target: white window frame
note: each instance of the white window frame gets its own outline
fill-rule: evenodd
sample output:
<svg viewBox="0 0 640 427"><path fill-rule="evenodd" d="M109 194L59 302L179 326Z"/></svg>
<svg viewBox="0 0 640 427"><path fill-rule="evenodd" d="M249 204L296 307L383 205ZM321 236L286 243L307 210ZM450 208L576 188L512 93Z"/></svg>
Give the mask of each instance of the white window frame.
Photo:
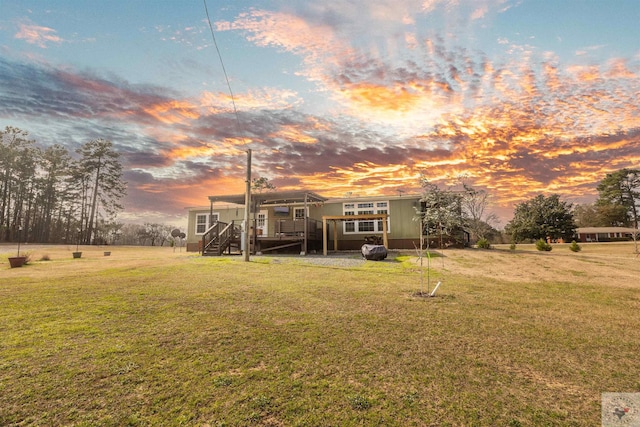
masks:
<svg viewBox="0 0 640 427"><path fill-rule="evenodd" d="M304 218L309 216L309 210L307 206L307 209L306 216L304 212L306 208L302 207L293 207L293 219L296 220L303 220ZM300 212L302 216L297 216Z"/></svg>
<svg viewBox="0 0 640 427"><path fill-rule="evenodd" d="M213 214L209 213L199 213L195 215L195 235L203 235L205 231L209 229L209 228L213 223L209 224L210 216L214 216L213 217L214 222L219 221L219 212L214 212ZM204 229L199 233L199 226L204 225ZM199 222L199 218L201 218L204 217L204 222Z"/></svg>
<svg viewBox="0 0 640 427"><path fill-rule="evenodd" d="M256 215L255 220L256 228L258 231L257 235L263 236L267 236L268 234L269 219L268 218L268 210L260 210Z"/></svg>
<svg viewBox="0 0 640 427"><path fill-rule="evenodd" d="M343 203L343 215L379 214L384 213L388 214L387 223L387 232L391 232L390 223L390 216L389 201L381 200L376 201L366 202L353 202ZM345 220L343 223L343 233L346 235L360 234L383 233L383 225L382 221L376 220ZM369 226L373 224L373 230L360 231L360 224Z"/></svg>

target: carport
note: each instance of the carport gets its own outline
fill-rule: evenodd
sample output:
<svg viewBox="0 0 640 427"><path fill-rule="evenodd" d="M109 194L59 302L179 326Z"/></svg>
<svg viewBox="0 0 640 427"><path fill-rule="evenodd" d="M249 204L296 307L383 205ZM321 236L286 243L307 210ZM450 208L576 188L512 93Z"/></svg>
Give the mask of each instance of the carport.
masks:
<svg viewBox="0 0 640 427"><path fill-rule="evenodd" d="M323 244L323 255L327 256L327 246L328 242L327 229L327 221L333 221L333 232L334 250L338 251L338 233L337 222L340 221L367 220L381 220L383 227L383 245L388 249L388 241L387 222L388 216L387 212L382 214L373 214L351 215L322 216Z"/></svg>

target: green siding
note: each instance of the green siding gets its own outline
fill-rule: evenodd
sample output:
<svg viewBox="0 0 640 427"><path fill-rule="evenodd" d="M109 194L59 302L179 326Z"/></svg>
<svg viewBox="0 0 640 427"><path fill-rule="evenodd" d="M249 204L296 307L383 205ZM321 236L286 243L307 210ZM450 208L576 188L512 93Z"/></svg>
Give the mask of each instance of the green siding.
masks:
<svg viewBox="0 0 640 427"><path fill-rule="evenodd" d="M238 223L242 222L244 218L244 207L242 206L234 207L236 206L230 206L216 207L214 203L213 212L219 214L219 221L227 223L234 221ZM201 239L201 235L196 233L196 216L201 214L210 215L210 208L196 208L189 211L188 219L187 243L198 243Z"/></svg>
<svg viewBox="0 0 640 427"><path fill-rule="evenodd" d="M415 206L419 205L420 196L389 197L373 197L346 199L336 199L320 204L308 203L309 213L308 217L319 222L318 226L322 228L322 216L343 216L343 203L353 203L379 201L387 201L390 218L390 230L388 236L390 242L396 241L404 241L403 245L408 247L410 241L419 240L419 224L415 219ZM244 206L227 205L218 207L214 203L213 212L219 214L220 221L228 223L234 220L240 224L244 218ZM302 204L289 205L289 214L276 213L273 206L264 207L260 210L266 210L268 217L268 235L273 235L275 231L275 222L279 219L292 219L294 215L294 208L303 208ZM209 214L209 208L194 208L189 211L188 220L187 243L197 243L201 236L195 233L197 214ZM381 232L368 232L344 234L343 221L336 221L339 241L352 242L351 246L363 241L365 236L381 235ZM330 242L333 237L333 221L328 221L328 235ZM391 248L395 246L390 243Z"/></svg>
<svg viewBox="0 0 640 427"><path fill-rule="evenodd" d="M390 206L388 208L390 219L388 239L415 239L419 238L419 223L412 219L416 216L414 206L418 204L419 197L409 197L398 199L388 199L383 196L374 198L347 200L343 200L325 203L323 215L328 216L338 216L343 215L343 203L354 203L372 201L388 201ZM364 239L364 236L377 234L381 236L381 232L376 233L372 232L352 233L344 234L343 221L336 221L338 232L339 240L344 240L359 241ZM330 232L330 236L333 237L333 221L329 221Z"/></svg>

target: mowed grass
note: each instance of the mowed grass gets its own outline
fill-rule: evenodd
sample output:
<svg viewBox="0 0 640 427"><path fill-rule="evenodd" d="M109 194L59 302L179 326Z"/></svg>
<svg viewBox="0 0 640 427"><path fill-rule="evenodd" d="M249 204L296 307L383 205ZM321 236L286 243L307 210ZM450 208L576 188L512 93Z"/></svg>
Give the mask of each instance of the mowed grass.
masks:
<svg viewBox="0 0 640 427"><path fill-rule="evenodd" d="M37 253L29 266L11 270L3 258L0 276L0 425L103 426L139 425L263 426L576 426L599 425L601 392L640 392L640 288L607 283L588 285L576 274L537 283L518 283L448 273L432 263L431 284L443 277L444 282L435 298L414 297L421 285L417 264L404 258L354 267L314 265L301 258L255 257L247 264L239 257L202 257L166 248L113 248L111 257L102 256L102 249L83 248L83 258L74 260L69 249L46 249L51 261L40 261ZM500 256L516 265L528 254L504 252Z"/></svg>

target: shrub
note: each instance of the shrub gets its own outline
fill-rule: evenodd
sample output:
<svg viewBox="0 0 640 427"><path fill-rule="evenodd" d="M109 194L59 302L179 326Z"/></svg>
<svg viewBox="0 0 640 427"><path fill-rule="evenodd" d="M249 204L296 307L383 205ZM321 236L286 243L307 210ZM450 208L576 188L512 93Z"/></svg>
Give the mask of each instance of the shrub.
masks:
<svg viewBox="0 0 640 427"><path fill-rule="evenodd" d="M550 251L552 250L552 246L543 239L542 238L538 240L535 245L536 245L537 250L542 251Z"/></svg>
<svg viewBox="0 0 640 427"><path fill-rule="evenodd" d="M370 400L366 397L361 395L354 395L356 396L351 396L349 399L351 406L354 410L366 410L370 408L371 408L372 404Z"/></svg>
<svg viewBox="0 0 640 427"><path fill-rule="evenodd" d="M515 251L516 249L516 243L511 243L510 246L510 250Z"/></svg>
<svg viewBox="0 0 640 427"><path fill-rule="evenodd" d="M29 264L32 260L32 254L29 252L25 252L21 255L24 257L25 257L24 265L25 265Z"/></svg>
<svg viewBox="0 0 640 427"><path fill-rule="evenodd" d="M51 259L49 255L47 254L43 254L41 258L40 257L40 261L50 261Z"/></svg>
<svg viewBox="0 0 640 427"><path fill-rule="evenodd" d="M581 247L574 239L569 247L572 252L579 252L581 251Z"/></svg>
<svg viewBox="0 0 640 427"><path fill-rule="evenodd" d="M486 238L482 238L477 241L477 247L481 249L490 249L491 247L490 243Z"/></svg>

